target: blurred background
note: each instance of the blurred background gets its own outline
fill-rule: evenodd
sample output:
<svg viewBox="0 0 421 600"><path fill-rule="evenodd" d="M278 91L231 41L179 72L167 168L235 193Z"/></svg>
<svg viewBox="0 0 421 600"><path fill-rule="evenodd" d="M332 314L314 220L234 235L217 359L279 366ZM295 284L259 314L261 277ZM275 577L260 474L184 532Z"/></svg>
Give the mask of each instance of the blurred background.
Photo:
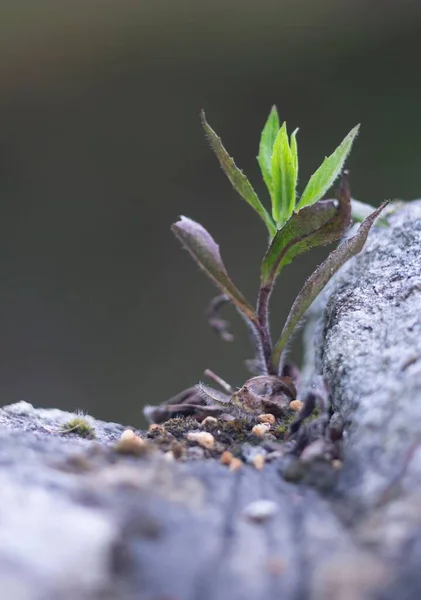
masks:
<svg viewBox="0 0 421 600"><path fill-rule="evenodd" d="M209 121L266 202L267 198L255 159L261 128L274 102L291 130L299 125L300 177L302 184L357 122L363 126L350 160L353 197L377 205L385 198L411 199L421 195L421 111L420 106L421 2L405 0L201 0L71 0L3 0L0 6L0 403L5 404L24 399L38 406L83 409L97 417L141 426L143 404L158 403L200 379L206 366L238 386L248 377L242 360L253 355L244 326L233 310L225 309L238 340L226 345L208 328L203 311L215 291L170 233L170 224L182 213L204 224L214 236L236 284L254 302L258 283L259 262L266 245L265 227L231 188L205 141L198 114L204 107ZM326 253L316 253L286 269L272 302L272 325L276 335L303 280ZM293 355L300 360L299 337Z"/></svg>

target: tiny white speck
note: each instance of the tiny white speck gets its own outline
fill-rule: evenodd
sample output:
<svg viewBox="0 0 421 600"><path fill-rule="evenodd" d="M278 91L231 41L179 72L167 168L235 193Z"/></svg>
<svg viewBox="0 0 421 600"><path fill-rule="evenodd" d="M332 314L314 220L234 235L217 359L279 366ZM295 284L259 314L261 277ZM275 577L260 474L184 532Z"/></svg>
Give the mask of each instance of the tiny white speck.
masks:
<svg viewBox="0 0 421 600"><path fill-rule="evenodd" d="M245 507L243 511L243 515L247 518L251 520L259 522L263 522L273 517L276 513L278 509L277 505L274 501L262 499L252 502Z"/></svg>

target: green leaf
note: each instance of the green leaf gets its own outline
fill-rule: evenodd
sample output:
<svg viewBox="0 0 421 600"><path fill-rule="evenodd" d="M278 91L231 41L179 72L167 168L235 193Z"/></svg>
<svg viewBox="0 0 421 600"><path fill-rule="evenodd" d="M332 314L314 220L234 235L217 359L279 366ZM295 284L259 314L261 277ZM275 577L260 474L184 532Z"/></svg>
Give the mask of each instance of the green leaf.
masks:
<svg viewBox="0 0 421 600"><path fill-rule="evenodd" d="M291 136L291 150L294 162L294 164L296 175L296 183L297 183L299 167L298 156L298 152L297 141L296 136L299 130L299 128L295 129Z"/></svg>
<svg viewBox="0 0 421 600"><path fill-rule="evenodd" d="M297 176L294 157L289 144L286 123L283 123L276 137L273 149L271 175L272 173L272 215L277 225L278 229L281 228L291 215L295 206L295 191Z"/></svg>
<svg viewBox="0 0 421 600"><path fill-rule="evenodd" d="M272 238L276 232L276 227L271 217L260 201L251 184L241 170L237 168L233 159L229 155L223 146L221 140L209 125L206 120L205 114L202 110L201 116L203 126L210 143L218 159L224 172L235 189L252 208L256 211L265 223Z"/></svg>
<svg viewBox="0 0 421 600"><path fill-rule="evenodd" d="M311 205L321 199L340 174L344 165L346 159L350 152L353 142L359 131L359 124L350 131L350 132L332 154L324 160L322 164L311 177L298 203L297 208L298 209Z"/></svg>
<svg viewBox="0 0 421 600"><path fill-rule="evenodd" d="M219 247L209 233L198 223L186 217L181 216L179 221L173 224L171 228L175 235L192 256L199 266L220 290L229 297L239 311L252 323L257 323L257 318L253 309L241 293L233 283L229 277L220 255Z"/></svg>
<svg viewBox="0 0 421 600"><path fill-rule="evenodd" d="M274 348L271 359L272 367L278 370L283 352L289 339L295 328L309 307L331 278L347 260L362 250L370 230L375 220L389 202L384 202L379 208L372 213L363 221L355 235L345 241L329 255L327 259L320 265L308 279L299 293L294 302L290 311L281 335Z"/></svg>
<svg viewBox="0 0 421 600"><path fill-rule="evenodd" d="M308 250L312 247L312 240L337 213L337 209L333 201L321 201L313 206L304 208L298 213L294 213L284 226L283 228L279 230L273 239L264 257L261 268L261 286L271 286L275 278L281 271L284 267L292 261L294 257Z"/></svg>
<svg viewBox="0 0 421 600"><path fill-rule="evenodd" d="M275 105L273 106L263 129L261 136L259 148L258 162L262 173L263 178L269 191L270 195L272 195L272 173L271 175L272 156L274 143L280 127L278 113Z"/></svg>
<svg viewBox="0 0 421 600"><path fill-rule="evenodd" d="M338 205L332 200L320 201L313 205L301 209L298 213L294 213L281 230L277 232L263 260L261 270L261 287L272 287L274 281L284 267L290 263L295 257L315 247L326 245L339 239L350 225L351 201L347 178L344 174L338 192Z"/></svg>

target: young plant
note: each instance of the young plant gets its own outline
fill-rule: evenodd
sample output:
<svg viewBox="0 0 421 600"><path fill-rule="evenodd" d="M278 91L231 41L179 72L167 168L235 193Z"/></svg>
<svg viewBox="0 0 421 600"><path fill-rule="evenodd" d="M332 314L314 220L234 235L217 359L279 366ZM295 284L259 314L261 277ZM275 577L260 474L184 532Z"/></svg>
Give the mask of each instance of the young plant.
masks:
<svg viewBox="0 0 421 600"><path fill-rule="evenodd" d="M217 243L202 225L184 216L172 226L173 232L200 267L222 293L211 304L208 315L211 326L226 340L232 340L226 321L219 317L218 311L225 302L231 302L241 315L252 332L256 348L256 359L252 361L253 370L258 376L251 379L237 392L215 375L211 376L224 390L225 394L201 384L197 391L200 398L210 405L207 410L231 410L256 413L264 409L275 414L294 397L295 390L290 378L286 376L285 353L289 339L310 305L338 269L351 257L361 251L373 223L387 203L383 203L378 209L359 204L358 214L368 211L355 234L343 241L314 272L307 280L293 303L280 336L273 342L269 325L269 301L277 279L285 267L298 256L314 248L338 241L351 225L352 206L346 171L342 174L344 164L359 130L359 125L352 129L330 156L326 158L310 178L301 195L297 194L297 187L299 166L296 129L289 137L286 123L280 124L277 109L273 106L262 132L257 160L270 197L271 207L270 213L264 206L246 176L236 165L207 121L202 111L201 117L206 134L224 172L235 189L263 220L268 232L268 248L262 260L256 307L252 306L233 282L223 263ZM336 201L322 199L342 172ZM165 410L188 409L191 393L186 400L187 404L178 404L176 400L173 407Z"/></svg>
<svg viewBox="0 0 421 600"><path fill-rule="evenodd" d="M339 240L351 224L351 200L346 173L341 179L337 201L321 199L342 172L344 164L360 126L354 127L332 154L324 160L321 165L310 178L301 195L297 197L298 164L297 129L289 138L285 122L280 126L277 110L273 107L261 134L258 162L271 199L271 215L264 207L246 176L236 166L202 112L202 122L211 146L218 158L223 170L234 187L262 219L268 230L269 242L267 251L262 261L260 281L256 309L252 306L234 284L225 267L220 254L218 245L202 225L184 216L171 227L174 233L205 273L221 291L225 299L234 305L253 332L259 357L261 374L279 376L282 370L286 345L294 329L310 305L332 276L349 258L361 250L374 221L386 204L371 212L363 221L355 235L343 242L316 270L306 282L293 304L280 337L272 344L268 315L269 300L276 281L285 266L299 255L313 248ZM217 319L220 333L228 339L224 323Z"/></svg>

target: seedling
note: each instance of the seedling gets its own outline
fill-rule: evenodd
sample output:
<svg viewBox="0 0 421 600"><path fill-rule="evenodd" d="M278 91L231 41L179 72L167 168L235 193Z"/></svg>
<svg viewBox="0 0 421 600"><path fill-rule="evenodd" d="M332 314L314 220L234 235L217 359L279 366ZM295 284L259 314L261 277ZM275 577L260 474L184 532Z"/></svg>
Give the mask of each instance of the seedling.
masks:
<svg viewBox="0 0 421 600"><path fill-rule="evenodd" d="M351 225L352 204L347 175L343 168L359 129L359 125L353 128L334 151L311 176L301 195L297 193L299 162L296 129L289 137L286 124L280 125L277 109L273 106L262 132L257 160L270 197L271 211L266 209L244 173L239 169L222 144L221 140L210 126L202 112L202 122L207 136L224 172L235 189L254 210L266 226L268 234L268 247L261 264L259 289L255 308L251 305L233 282L222 260L218 246L208 231L200 224L184 216L171 227L174 233L196 262L222 293L211 303L208 315L211 326L227 342L232 339L227 322L219 317L219 309L226 301L233 304L252 332L257 356L252 362L253 372L259 376L251 379L237 392L213 373L211 378L223 388L223 393L201 384L197 387L199 395L209 404L209 413L217 407L235 414L271 412L276 415L296 394L291 378L286 377L286 349L292 334L311 304L330 279L347 260L362 250L373 222L387 203L365 215L356 233L342 242L314 272L307 280L293 303L282 331L273 343L269 323L269 302L276 282L285 267L298 256L314 248L338 241ZM323 200L324 196L342 172L336 200ZM366 204L357 206L359 215L368 209Z"/></svg>

